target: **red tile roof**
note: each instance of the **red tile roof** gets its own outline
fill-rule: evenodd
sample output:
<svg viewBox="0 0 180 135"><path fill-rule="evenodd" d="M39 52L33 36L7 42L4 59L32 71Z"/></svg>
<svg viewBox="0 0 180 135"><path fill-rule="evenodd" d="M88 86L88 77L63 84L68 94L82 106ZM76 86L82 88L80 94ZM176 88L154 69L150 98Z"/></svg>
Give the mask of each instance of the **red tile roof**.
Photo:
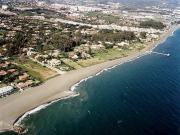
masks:
<svg viewBox="0 0 180 135"><path fill-rule="evenodd" d="M7 72L3 70L0 71L0 76L3 76L7 74Z"/></svg>

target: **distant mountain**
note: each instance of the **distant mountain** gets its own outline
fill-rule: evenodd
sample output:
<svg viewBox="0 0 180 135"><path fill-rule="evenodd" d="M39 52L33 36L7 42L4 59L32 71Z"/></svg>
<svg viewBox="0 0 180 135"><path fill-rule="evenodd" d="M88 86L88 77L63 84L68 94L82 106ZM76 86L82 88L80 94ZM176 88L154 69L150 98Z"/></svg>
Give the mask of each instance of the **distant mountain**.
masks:
<svg viewBox="0 0 180 135"><path fill-rule="evenodd" d="M180 5L180 0L1 0L0 1L1 4L1 1L5 2L9 1L7 2L13 1L11 2L18 1L28 1L26 2L35 1L33 2L38 1L45 1L51 3L63 3L80 4L85 4L89 3L98 4L100 3L105 4L109 2L115 2L115 3L117 2L122 4L126 6L133 7L139 7L154 6L161 5L161 6L165 4L166 5L172 6L170 7L177 6L179 3Z"/></svg>
<svg viewBox="0 0 180 135"><path fill-rule="evenodd" d="M4 3L13 2L30 2L28 3L32 2L35 2L39 0L0 0L0 3ZM43 0L45 1L47 0Z"/></svg>
<svg viewBox="0 0 180 135"><path fill-rule="evenodd" d="M126 6L138 7L151 6L163 5L163 3L166 3L166 5L171 5L169 6L176 5L174 6L178 5L179 1L180 0L43 0L46 1L56 3L72 3L76 4L77 3L81 4L86 3L101 3L105 4L109 2L115 2L115 3L117 2L122 4Z"/></svg>
<svg viewBox="0 0 180 135"><path fill-rule="evenodd" d="M134 6L142 7L145 6L155 6L164 4L171 5L177 5L179 2L179 0L114 0L115 2L119 2L125 5Z"/></svg>

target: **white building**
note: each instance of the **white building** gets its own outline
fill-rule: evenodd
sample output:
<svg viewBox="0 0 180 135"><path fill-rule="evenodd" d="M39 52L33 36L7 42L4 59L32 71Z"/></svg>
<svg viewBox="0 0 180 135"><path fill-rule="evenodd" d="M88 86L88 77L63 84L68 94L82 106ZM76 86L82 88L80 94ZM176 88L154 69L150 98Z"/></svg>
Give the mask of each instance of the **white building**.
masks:
<svg viewBox="0 0 180 135"><path fill-rule="evenodd" d="M46 18L43 16L32 16L32 19L43 20Z"/></svg>
<svg viewBox="0 0 180 135"><path fill-rule="evenodd" d="M51 59L53 60L48 60L47 62L49 66L53 67L58 66L61 64L61 61L56 59Z"/></svg>
<svg viewBox="0 0 180 135"><path fill-rule="evenodd" d="M2 5L2 10L7 10L8 8L8 6L6 5Z"/></svg>
<svg viewBox="0 0 180 135"><path fill-rule="evenodd" d="M97 7L82 6L67 5L63 4L51 4L51 7L55 9L59 9L64 8L69 9L71 11L78 11L83 12L98 11L102 11L102 9Z"/></svg>
<svg viewBox="0 0 180 135"><path fill-rule="evenodd" d="M38 1L37 4L39 6L45 6L46 4L46 2L42 1Z"/></svg>
<svg viewBox="0 0 180 135"><path fill-rule="evenodd" d="M8 86L0 88L0 97L5 96L13 92L14 90L15 89L11 86Z"/></svg>

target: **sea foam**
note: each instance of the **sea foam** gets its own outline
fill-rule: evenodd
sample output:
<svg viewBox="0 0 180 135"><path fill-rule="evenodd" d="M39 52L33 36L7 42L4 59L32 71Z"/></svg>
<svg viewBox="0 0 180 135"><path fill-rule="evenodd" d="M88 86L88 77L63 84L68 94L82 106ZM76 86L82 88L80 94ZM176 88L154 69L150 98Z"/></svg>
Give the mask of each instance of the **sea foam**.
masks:
<svg viewBox="0 0 180 135"><path fill-rule="evenodd" d="M45 104L39 106L23 114L14 124L14 126L18 126L22 125L22 121L26 118L27 118L27 116L34 114L40 111L41 110L46 108L54 103L58 102L58 101L66 99L71 98L78 96L79 96L79 93L76 93L72 94L72 95L57 99Z"/></svg>

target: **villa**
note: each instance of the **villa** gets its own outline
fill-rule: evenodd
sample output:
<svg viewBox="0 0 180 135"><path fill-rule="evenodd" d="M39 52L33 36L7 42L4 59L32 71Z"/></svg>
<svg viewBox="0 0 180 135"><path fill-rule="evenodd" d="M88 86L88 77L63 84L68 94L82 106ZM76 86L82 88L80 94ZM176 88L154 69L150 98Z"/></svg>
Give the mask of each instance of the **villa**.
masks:
<svg viewBox="0 0 180 135"><path fill-rule="evenodd" d="M22 74L24 75L19 76L19 80L22 81L24 81L28 79L29 77L30 76L26 73Z"/></svg>
<svg viewBox="0 0 180 135"><path fill-rule="evenodd" d="M3 70L0 71L0 76L3 76L7 74L7 72Z"/></svg>
<svg viewBox="0 0 180 135"><path fill-rule="evenodd" d="M5 96L13 92L14 90L15 89L11 86L5 86L7 87L0 88L0 97Z"/></svg>

